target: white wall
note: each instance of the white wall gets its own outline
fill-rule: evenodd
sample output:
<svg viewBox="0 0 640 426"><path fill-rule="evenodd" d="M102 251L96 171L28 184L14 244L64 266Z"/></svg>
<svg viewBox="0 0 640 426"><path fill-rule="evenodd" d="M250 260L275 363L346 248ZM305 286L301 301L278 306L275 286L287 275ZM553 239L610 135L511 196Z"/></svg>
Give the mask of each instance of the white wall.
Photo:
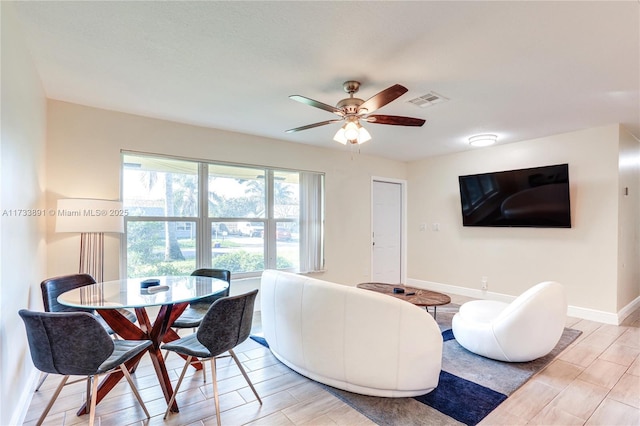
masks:
<svg viewBox="0 0 640 426"><path fill-rule="evenodd" d="M323 149L253 136L147 118L56 101L48 101L47 205L54 208L57 198L78 197L118 199L120 195L121 149L166 154L190 158L214 160L325 172L326 197L326 273L318 274L322 278L351 285L368 280L370 272L370 207L371 175L405 179L406 164L399 162L351 153L348 149ZM56 275L77 271L78 236L54 233L54 220L49 220L48 275ZM116 237L106 237L105 279L118 278L118 241ZM327 144L334 144L329 138Z"/></svg>
<svg viewBox="0 0 640 426"><path fill-rule="evenodd" d="M539 281L556 279L567 287L569 304L588 310L615 314L620 306L617 293L618 271L618 159L619 125L603 127L431 158L409 164L408 276L417 283L433 283L480 291L481 277L488 276L489 292L516 296ZM558 164L569 163L572 223L571 229L521 228L482 228L462 226L458 175ZM440 232L431 231L431 223L440 223ZM428 223L427 231L418 231L421 223Z"/></svg>
<svg viewBox="0 0 640 426"><path fill-rule="evenodd" d="M20 308L43 309L38 283L45 277L45 253L46 245L43 218L16 216L18 209L44 209L45 168L44 163L46 119L45 113L46 103L41 83L25 45L11 5L3 1L0 5L1 25L1 88L0 204L0 425L17 424L21 419L21 409L32 393L29 386L37 373L31 363L24 326L17 313Z"/></svg>
<svg viewBox="0 0 640 426"><path fill-rule="evenodd" d="M619 204L619 217L618 236L619 240L618 257L618 283L617 310L623 309L640 296L640 142L620 126L619 147L619 186L618 190Z"/></svg>
<svg viewBox="0 0 640 426"><path fill-rule="evenodd" d="M253 136L147 118L56 101L48 101L47 165L47 207L54 207L57 199L63 197L119 198L120 154L121 149L187 157L320 171L326 173L326 272L320 278L352 285L370 279L370 178L376 176L408 180L408 278L414 282L435 283L466 289L479 290L481 276L489 277L489 291L505 295L517 295L533 284L546 279L558 280L567 286L570 304L585 310L614 314L637 297L637 237L630 237L623 243L618 234L618 223L639 226L634 207L619 209L626 201L620 197L620 181L629 179L637 181L637 172L619 172L619 145L628 146L627 151L637 149L637 142L622 134L618 125L608 126L422 160L408 164L337 150L323 149ZM457 179L458 175L562 163L569 163L573 227L569 229L517 228L462 228ZM48 218L48 276L77 271L78 236L53 233L54 219ZM117 237L107 237L106 279L116 278L119 273L119 245ZM440 223L440 231L419 231L420 223ZM639 185L628 184L633 192Z"/></svg>

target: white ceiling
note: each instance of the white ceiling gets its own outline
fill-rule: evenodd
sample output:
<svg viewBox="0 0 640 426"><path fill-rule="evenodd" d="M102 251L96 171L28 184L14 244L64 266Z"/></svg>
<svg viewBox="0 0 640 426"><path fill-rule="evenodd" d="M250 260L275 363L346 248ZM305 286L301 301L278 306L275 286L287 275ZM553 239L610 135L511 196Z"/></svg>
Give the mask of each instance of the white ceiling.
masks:
<svg viewBox="0 0 640 426"><path fill-rule="evenodd" d="M284 130L334 118L334 114L287 99L289 95L298 94L332 105L346 96L341 83L354 79L363 83L358 96L364 100L395 83L403 84L409 92L376 112L423 118L428 122L420 128L367 124L373 139L361 147L363 153L405 161L469 149L466 138L479 133L496 133L502 144L619 122L640 138L640 2L634 0L589 2L483 2L396 2L133 2L43 2L27 1L14 3L48 98L113 110L336 149L348 149L331 140L339 125L333 124L287 135ZM407 102L432 90L450 100L424 109Z"/></svg>

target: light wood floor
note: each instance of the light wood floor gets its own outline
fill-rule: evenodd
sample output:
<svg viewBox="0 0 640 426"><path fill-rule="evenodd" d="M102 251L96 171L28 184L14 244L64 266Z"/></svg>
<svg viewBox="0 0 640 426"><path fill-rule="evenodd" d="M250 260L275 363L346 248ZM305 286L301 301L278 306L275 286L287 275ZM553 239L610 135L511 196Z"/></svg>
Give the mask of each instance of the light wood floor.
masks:
<svg viewBox="0 0 640 426"><path fill-rule="evenodd" d="M625 320L620 327L572 318L568 319L567 326L582 330L583 334L547 367L518 390L485 419L480 425L640 425L640 309ZM374 423L311 381L282 365L263 347L248 338L236 351L263 401L261 407L229 357L218 362L222 425L370 425ZM203 383L203 374L190 368L177 396L180 413L170 415L165 422L162 417L166 406L149 359L146 355L133 377L152 417L147 420L125 381L117 385L96 408L96 425L216 425L211 379ZM53 407L45 423L49 425L79 425L88 423L88 416L76 417L75 412L86 396L84 382L66 386ZM34 394L25 425L34 424L50 398L60 378L51 375L38 393ZM175 384L183 364L182 359L173 354L167 358L168 371ZM260 317L256 315L253 331L260 331ZM463 303L467 298L452 296L453 303Z"/></svg>

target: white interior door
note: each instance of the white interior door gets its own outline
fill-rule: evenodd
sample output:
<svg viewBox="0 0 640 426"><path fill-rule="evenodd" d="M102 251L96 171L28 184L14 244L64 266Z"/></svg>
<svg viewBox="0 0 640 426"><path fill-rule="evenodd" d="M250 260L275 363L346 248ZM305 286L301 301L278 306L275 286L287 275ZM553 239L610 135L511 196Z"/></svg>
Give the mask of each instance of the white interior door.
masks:
<svg viewBox="0 0 640 426"><path fill-rule="evenodd" d="M402 248L403 188L401 183L378 181L374 180L372 192L372 281L397 284L402 281Z"/></svg>

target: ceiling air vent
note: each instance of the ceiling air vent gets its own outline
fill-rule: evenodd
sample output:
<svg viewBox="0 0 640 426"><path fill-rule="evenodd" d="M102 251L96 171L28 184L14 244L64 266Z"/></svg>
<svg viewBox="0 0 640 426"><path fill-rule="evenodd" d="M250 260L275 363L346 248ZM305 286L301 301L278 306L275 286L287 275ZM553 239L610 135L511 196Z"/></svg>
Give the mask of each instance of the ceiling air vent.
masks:
<svg viewBox="0 0 640 426"><path fill-rule="evenodd" d="M448 99L434 92L430 92L422 96L409 100L408 102L423 108L447 101Z"/></svg>

